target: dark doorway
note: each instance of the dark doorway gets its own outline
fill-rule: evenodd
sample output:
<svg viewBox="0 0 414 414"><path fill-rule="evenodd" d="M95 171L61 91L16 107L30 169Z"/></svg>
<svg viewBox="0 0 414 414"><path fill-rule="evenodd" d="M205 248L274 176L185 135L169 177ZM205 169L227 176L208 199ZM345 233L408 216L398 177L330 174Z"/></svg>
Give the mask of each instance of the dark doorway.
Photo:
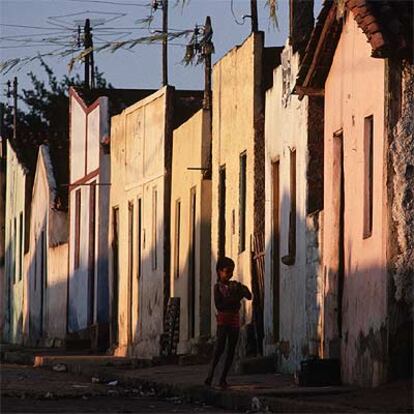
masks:
<svg viewBox="0 0 414 414"><path fill-rule="evenodd" d="M88 325L92 325L94 322L95 294L95 250L96 234L95 236L96 228L96 182L92 182L90 187L89 202L89 235L88 258Z"/></svg>
<svg viewBox="0 0 414 414"><path fill-rule="evenodd" d="M45 295L46 279L45 275L46 271L46 245L45 230L41 230L40 247L40 284L39 282L40 290L40 328L39 332L41 338L44 334L45 316Z"/></svg>
<svg viewBox="0 0 414 414"><path fill-rule="evenodd" d="M278 160L272 163L272 264L271 268L272 274L271 286L272 290L273 312L273 342L279 342L280 312L280 161Z"/></svg>
<svg viewBox="0 0 414 414"><path fill-rule="evenodd" d="M137 283L138 295L137 318L137 329L141 330L140 317L141 297L142 299L140 282L142 274L142 200L140 197L138 200L138 217L137 240ZM139 333L137 331L137 336Z"/></svg>
<svg viewBox="0 0 414 414"><path fill-rule="evenodd" d="M338 342L337 357L339 357L340 348L339 347L340 339L342 336L342 307L344 284L344 259L345 255L344 232L345 193L344 182L344 160L343 137L342 130L334 135L333 143L334 145L334 167L333 171L334 177L334 182L333 186L334 192L334 204L337 216L335 221L338 223L337 244L338 265L337 272L337 322Z"/></svg>
<svg viewBox="0 0 414 414"><path fill-rule="evenodd" d="M118 344L118 326L119 304L119 296L118 298L119 290L119 208L113 208L113 239L112 243L113 263L113 275L112 298L112 304L111 308L112 312L111 331L111 341L113 345Z"/></svg>
<svg viewBox="0 0 414 414"><path fill-rule="evenodd" d="M190 193L190 209L189 238L190 242L189 251L189 274L188 297L189 302L188 307L189 314L188 317L188 326L189 338L194 338L195 334L195 293L196 271L196 202L196 188L192 187Z"/></svg>
<svg viewBox="0 0 414 414"><path fill-rule="evenodd" d="M128 205L128 297L128 308L127 312L128 318L128 344L131 344L132 340L132 321L133 293L133 268L134 264L133 260L134 246L134 206L132 202L129 202Z"/></svg>

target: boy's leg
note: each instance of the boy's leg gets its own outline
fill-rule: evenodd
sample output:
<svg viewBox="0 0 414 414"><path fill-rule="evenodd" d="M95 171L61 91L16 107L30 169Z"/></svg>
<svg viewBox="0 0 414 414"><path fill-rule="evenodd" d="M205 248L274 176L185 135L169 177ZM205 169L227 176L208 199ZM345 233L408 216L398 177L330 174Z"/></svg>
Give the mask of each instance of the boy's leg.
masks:
<svg viewBox="0 0 414 414"><path fill-rule="evenodd" d="M224 366L220 381L221 386L226 386L226 378L232 364L234 357L236 347L239 335L239 328L228 328L228 349Z"/></svg>
<svg viewBox="0 0 414 414"><path fill-rule="evenodd" d="M217 326L217 339L215 347L213 359L210 368L208 375L205 381L206 386L207 385L211 385L215 369L225 348L226 338L227 334L226 333L226 327L224 326Z"/></svg>

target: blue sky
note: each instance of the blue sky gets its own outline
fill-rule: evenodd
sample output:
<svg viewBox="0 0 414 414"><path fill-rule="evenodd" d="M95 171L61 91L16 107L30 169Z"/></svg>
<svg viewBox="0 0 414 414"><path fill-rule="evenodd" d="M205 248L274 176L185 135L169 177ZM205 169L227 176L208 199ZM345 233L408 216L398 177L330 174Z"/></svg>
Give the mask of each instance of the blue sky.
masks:
<svg viewBox="0 0 414 414"><path fill-rule="evenodd" d="M98 24L108 22L95 27L94 38L96 42L137 37L149 34L147 30L137 30L137 20L144 18L149 14L148 0L107 0L97 1L75 0L2 0L0 4L1 42L1 60L24 56L32 56L59 48L75 40L77 24L88 17ZM224 55L227 51L244 40L250 32L250 19L245 19L245 25L237 24L231 10L231 0L188 0L185 7L175 6L175 0L170 0L169 25L171 29L192 29L196 23L203 24L206 16L211 15L214 34L215 53L213 63ZM96 54L95 62L115 88L158 88L161 83L161 45L140 45L130 51L120 50L114 53L106 52ZM181 39L169 47L169 83L181 89L201 89L203 85L203 71L201 66L185 66L181 64L185 49L186 39ZM278 5L279 29L275 29L269 21L265 0L258 0L259 28L266 32L266 46L283 45L286 40L288 24L288 0L279 0ZM35 61L25 66L18 71L14 70L2 76L2 83L14 76L18 76L20 86L27 87L29 83L26 74L31 70L36 73L42 73L39 63ZM67 65L71 56L62 58L54 57L45 59L59 77L68 72ZM233 12L239 22L244 14L249 14L250 0L233 0ZM155 14L153 27L161 27L161 10ZM78 64L73 71L82 74L82 67ZM45 39L52 39L58 44L51 46Z"/></svg>

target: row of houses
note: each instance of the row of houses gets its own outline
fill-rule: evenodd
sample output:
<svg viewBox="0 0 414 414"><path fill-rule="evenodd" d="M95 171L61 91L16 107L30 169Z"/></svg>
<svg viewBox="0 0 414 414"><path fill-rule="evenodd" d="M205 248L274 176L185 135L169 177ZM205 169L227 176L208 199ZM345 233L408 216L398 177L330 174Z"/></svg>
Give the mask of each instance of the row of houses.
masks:
<svg viewBox="0 0 414 414"><path fill-rule="evenodd" d="M343 382L374 386L410 372L412 357L412 281L414 273L414 179L412 21L412 2L325 1L315 24L312 2L290 1L290 35L284 47L264 47L264 33L256 32L220 59L212 69L212 106L207 91L180 91L169 85L159 90L70 90L70 144L68 154L55 154L46 146L40 146L34 174L24 169L12 144L7 142L5 225L5 271L2 278L2 340L30 345L67 346L78 344L117 355L150 358L173 353L192 354L215 335L215 312L212 295L217 257L227 255L236 262L235 278L253 290L254 300L242 305L238 357L275 355L281 372L295 372L302 360L312 357L340 359Z"/></svg>

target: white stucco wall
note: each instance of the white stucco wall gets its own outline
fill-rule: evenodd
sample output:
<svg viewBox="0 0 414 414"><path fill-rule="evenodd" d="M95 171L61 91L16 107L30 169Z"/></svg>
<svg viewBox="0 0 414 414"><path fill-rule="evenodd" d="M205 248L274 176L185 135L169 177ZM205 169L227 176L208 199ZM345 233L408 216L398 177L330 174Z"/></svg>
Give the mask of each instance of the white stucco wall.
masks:
<svg viewBox="0 0 414 414"><path fill-rule="evenodd" d="M211 136L209 115L208 111L201 110L174 131L173 138L172 184L171 203L171 235L170 239L171 247L171 297L180 297L180 334L178 348L178 353L186 353L191 351L191 343L196 343L201 335L209 334L210 314L211 298L210 294L211 280L210 268L205 269L205 263L209 263L211 259L210 238L211 202L211 180L203 180L204 171L199 168L208 167L208 156L210 149ZM195 262L194 295L194 331L194 337L191 333L189 310L191 302L189 290L190 286L191 246L192 230L191 191L195 191L195 237L194 254ZM180 203L180 229L176 228L177 206L178 199ZM178 232L179 246L179 258L177 264L177 239L176 232ZM192 167L196 170L188 170Z"/></svg>
<svg viewBox="0 0 414 414"><path fill-rule="evenodd" d="M95 221L94 238L95 236L93 311L91 323L108 323L108 290L107 247L102 244L102 240L108 240L109 200L109 192L108 183L110 166L108 154L104 154L101 144L102 139L108 134L108 97L100 97L88 107L77 94L75 90L71 90L70 97L70 177L71 183L69 194L69 288L69 332L74 332L87 328L88 324L88 309L92 294L89 289L90 284L88 280L90 238L93 234L90 230L90 204L91 184L95 182ZM81 195L79 267L75 269L75 239L76 193L79 189Z"/></svg>
<svg viewBox="0 0 414 414"><path fill-rule="evenodd" d="M299 64L299 54L292 54L292 50L287 42L282 54L282 64L273 71L273 87L266 92L265 136L266 160L266 209L265 232L266 247L265 272L265 352L270 353L277 351L279 358L279 367L282 371L291 373L300 368L300 361L307 357L314 347L311 343L317 339L310 336L310 332L316 332L315 327L310 327L311 320L310 309L306 305L309 300L306 296L317 294L318 290L310 289L311 281L319 276L319 266L312 270L315 275L309 274L311 257L307 257L312 230L307 223L307 197L308 129L308 100L306 96L301 102L296 95L290 95L294 86ZM273 303L273 277L275 272L273 260L273 189L272 162L279 162L279 296L279 303ZM296 257L293 265L285 265L280 259L289 253L289 221L291 197L290 155L292 149L296 149ZM273 306L279 307L279 332L273 332ZM283 92L283 67L290 68L290 74L284 76L288 83L287 92ZM313 312L319 312L317 307Z"/></svg>
<svg viewBox="0 0 414 414"><path fill-rule="evenodd" d="M344 254L345 270L342 316L343 330L340 346L343 381L348 382L357 382L364 385L376 385L386 379L384 356L386 347L385 341L387 294L386 243L387 238L386 225L387 204L386 191L384 141L384 90L385 60L371 58L371 46L350 13L343 29L325 86L325 160L324 195L325 201L324 270L327 274L325 292L327 299L335 295L335 287L332 283L338 259L338 253L336 249L338 235L337 230L338 222L334 194L337 184L333 179L334 174L333 135L342 129L343 136L344 166L345 181ZM364 161L364 118L372 115L374 119L373 149L373 231L370 237L363 239ZM335 338L335 327L336 311L327 308L325 353L329 355L329 341Z"/></svg>
<svg viewBox="0 0 414 414"><path fill-rule="evenodd" d="M118 344L116 355L130 354L141 357L150 357L160 355L160 336L163 331L164 265L164 236L164 223L167 218L164 212L165 176L165 142L166 138L167 102L172 89L164 88L127 108L119 115L111 118L111 215L109 245L113 245L113 208L119 208L119 270L118 323ZM132 286L129 280L128 254L129 250L129 210L128 205L133 206L134 212L132 266ZM142 204L141 255L141 275L138 271L138 202L139 198ZM110 291L114 293L113 250L110 254ZM158 193L156 207L153 201L154 190ZM156 243L153 237L153 227L155 223ZM156 269L153 264L155 253L157 261ZM132 296L132 308L129 305L131 294ZM116 312L112 308L112 315Z"/></svg>
<svg viewBox="0 0 414 414"><path fill-rule="evenodd" d="M25 270L23 257L24 253L25 209L25 187L26 177L24 169L19 162L15 153L11 145L7 141L6 189L5 238L5 270L6 282L4 286L6 290L5 294L6 318L4 326L4 338L12 343L21 343L23 339L22 335L23 329L24 289L24 276ZM19 238L22 233L23 239ZM20 225L22 228L20 232Z"/></svg>

